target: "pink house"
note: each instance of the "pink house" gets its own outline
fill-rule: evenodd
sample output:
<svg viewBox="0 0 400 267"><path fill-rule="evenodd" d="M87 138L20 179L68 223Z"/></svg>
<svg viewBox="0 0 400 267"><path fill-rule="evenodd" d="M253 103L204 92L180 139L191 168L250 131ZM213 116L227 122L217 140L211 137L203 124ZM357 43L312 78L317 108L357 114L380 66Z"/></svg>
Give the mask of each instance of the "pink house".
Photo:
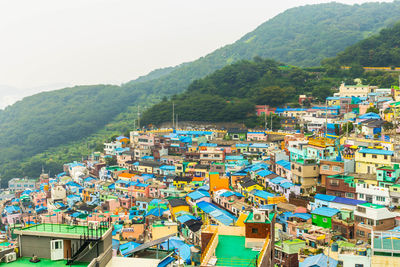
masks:
<svg viewBox="0 0 400 267"><path fill-rule="evenodd" d="M367 109L372 106L369 104L359 104L359 115L362 115L367 113Z"/></svg>
<svg viewBox="0 0 400 267"><path fill-rule="evenodd" d="M248 132L247 135L247 141L267 141L267 134L266 136L265 132Z"/></svg>
<svg viewBox="0 0 400 267"><path fill-rule="evenodd" d="M33 196L33 200L34 206L42 206L47 207L47 201L46 194L42 192L43 193L39 193Z"/></svg>
<svg viewBox="0 0 400 267"><path fill-rule="evenodd" d="M260 116L265 114L266 113L268 115L272 113L275 113L276 108L272 108L267 105L256 105L256 112L257 116Z"/></svg>
<svg viewBox="0 0 400 267"><path fill-rule="evenodd" d="M129 186L128 191L129 196L131 196L131 195L136 198L141 197L149 197L149 184L139 183Z"/></svg>
<svg viewBox="0 0 400 267"><path fill-rule="evenodd" d="M129 196L127 197L123 197L119 198L120 206L124 208L128 208L127 209L131 208L132 205L133 207L134 202L134 198Z"/></svg>
<svg viewBox="0 0 400 267"><path fill-rule="evenodd" d="M154 146L155 137L154 134L143 134L138 137L138 142L139 146Z"/></svg>

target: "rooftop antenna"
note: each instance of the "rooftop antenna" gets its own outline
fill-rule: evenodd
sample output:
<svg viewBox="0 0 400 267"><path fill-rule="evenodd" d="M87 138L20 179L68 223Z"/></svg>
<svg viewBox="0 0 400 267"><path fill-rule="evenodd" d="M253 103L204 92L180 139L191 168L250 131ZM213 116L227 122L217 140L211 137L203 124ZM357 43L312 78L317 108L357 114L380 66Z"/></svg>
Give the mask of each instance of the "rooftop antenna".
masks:
<svg viewBox="0 0 400 267"><path fill-rule="evenodd" d="M137 116L138 114L138 127L140 130L140 109L139 104L137 107L138 111Z"/></svg>
<svg viewBox="0 0 400 267"><path fill-rule="evenodd" d="M267 120L266 109L266 105L264 105L264 115L265 129L267 129Z"/></svg>
<svg viewBox="0 0 400 267"><path fill-rule="evenodd" d="M325 102L326 106L326 110L325 119L325 139L327 136L327 132L328 118L328 109L327 98Z"/></svg>
<svg viewBox="0 0 400 267"><path fill-rule="evenodd" d="M172 128L174 129L175 120L175 116L174 107L175 105L173 101L172 106Z"/></svg>

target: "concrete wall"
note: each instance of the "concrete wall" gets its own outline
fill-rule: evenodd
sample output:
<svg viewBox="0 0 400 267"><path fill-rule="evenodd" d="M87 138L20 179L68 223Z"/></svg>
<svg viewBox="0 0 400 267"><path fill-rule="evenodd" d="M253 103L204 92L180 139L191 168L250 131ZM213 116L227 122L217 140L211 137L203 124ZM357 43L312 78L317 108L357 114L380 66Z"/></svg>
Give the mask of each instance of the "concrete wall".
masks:
<svg viewBox="0 0 400 267"><path fill-rule="evenodd" d="M55 240L71 240L71 244L72 252L73 253L79 249L79 239L61 238L57 238L40 236L24 235L20 235L20 252L22 257L30 257L34 254L40 258L44 258L51 259L50 241ZM100 254L109 249L111 254L112 250L112 232L108 231L101 241L98 244L98 250ZM97 257L97 249L95 245L84 257L77 260L84 262L90 262Z"/></svg>

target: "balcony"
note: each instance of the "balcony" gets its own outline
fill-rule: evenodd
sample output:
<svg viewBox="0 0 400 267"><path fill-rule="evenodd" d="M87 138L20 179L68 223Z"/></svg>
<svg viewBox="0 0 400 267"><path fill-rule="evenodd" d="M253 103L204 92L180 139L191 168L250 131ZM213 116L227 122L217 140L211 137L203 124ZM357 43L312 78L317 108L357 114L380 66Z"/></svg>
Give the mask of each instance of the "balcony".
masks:
<svg viewBox="0 0 400 267"><path fill-rule="evenodd" d="M387 188L371 185L365 184L356 184L356 193L361 194L377 196L385 197L389 197L389 189Z"/></svg>
<svg viewBox="0 0 400 267"><path fill-rule="evenodd" d="M308 144L311 145L319 147L327 147L334 146L334 140L326 138L310 138Z"/></svg>

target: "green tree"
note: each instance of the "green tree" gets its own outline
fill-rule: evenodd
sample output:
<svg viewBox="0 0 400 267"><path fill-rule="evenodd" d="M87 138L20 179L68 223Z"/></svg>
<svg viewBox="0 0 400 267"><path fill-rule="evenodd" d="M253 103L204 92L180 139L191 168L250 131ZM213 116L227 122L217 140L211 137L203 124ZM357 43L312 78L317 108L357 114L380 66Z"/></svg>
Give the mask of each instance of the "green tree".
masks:
<svg viewBox="0 0 400 267"><path fill-rule="evenodd" d="M374 113L379 114L379 110L375 107L372 106L370 107L365 111L368 113Z"/></svg>
<svg viewBox="0 0 400 267"><path fill-rule="evenodd" d="M114 157L106 157L105 159L107 167L108 166L113 166L117 165L117 159Z"/></svg>

